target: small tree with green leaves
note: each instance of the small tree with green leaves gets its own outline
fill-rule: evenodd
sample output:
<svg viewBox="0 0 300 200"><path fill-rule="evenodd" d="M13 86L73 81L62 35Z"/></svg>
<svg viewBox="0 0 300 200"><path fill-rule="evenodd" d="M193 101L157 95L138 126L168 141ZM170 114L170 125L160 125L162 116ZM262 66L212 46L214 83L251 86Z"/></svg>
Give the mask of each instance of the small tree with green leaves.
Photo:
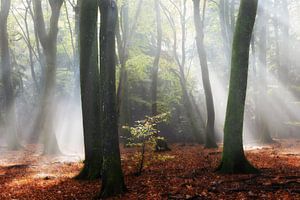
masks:
<svg viewBox="0 0 300 200"><path fill-rule="evenodd" d="M156 126L160 123L167 122L169 118L169 113L164 113L152 117L146 116L145 120L137 121L136 120L136 124L132 127L123 127L130 130L131 136L129 139L129 146L137 147L141 147L141 151L139 155L139 159L137 167L137 172L135 173L137 176L141 175L144 166L146 147L147 145L154 149L158 141L162 141L166 140L162 137L158 135L159 131Z"/></svg>

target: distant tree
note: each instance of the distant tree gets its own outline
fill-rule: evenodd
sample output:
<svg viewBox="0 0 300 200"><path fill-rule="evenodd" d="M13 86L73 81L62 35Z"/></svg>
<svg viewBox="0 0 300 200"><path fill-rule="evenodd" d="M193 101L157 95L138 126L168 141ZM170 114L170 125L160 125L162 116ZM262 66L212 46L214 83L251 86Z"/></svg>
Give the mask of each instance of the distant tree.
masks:
<svg viewBox="0 0 300 200"><path fill-rule="evenodd" d="M181 58L178 51L177 30L176 24L172 14L169 9L162 4L161 5L167 18L173 33L173 40L174 38L173 46L173 50L172 48L174 58L179 70L173 70L172 72L178 77L180 84L182 92L182 99L184 108L186 112L187 117L191 126L192 133L197 143L203 143L203 137L201 131L202 117L194 100L192 95L189 94L186 72L186 30L187 0L183 0L181 7L177 6L174 2L172 4L177 10L180 17L180 23L181 39L180 37L181 43Z"/></svg>
<svg viewBox="0 0 300 200"><path fill-rule="evenodd" d="M222 35L224 51L225 53L226 65L230 65L231 50L231 46L232 42L234 29L235 25L235 13L236 11L235 6L236 0L220 0L219 3L219 11L220 27Z"/></svg>
<svg viewBox="0 0 300 200"><path fill-rule="evenodd" d="M229 93L224 131L224 146L221 164L218 169L219 172L226 173L253 173L258 171L249 163L244 154L243 143L243 123L247 84L249 55L250 43L257 11L257 0L241 0L239 12L236 24L233 42L232 51L231 77L230 78Z"/></svg>
<svg viewBox="0 0 300 200"><path fill-rule="evenodd" d="M159 0L155 0L155 9L156 17L157 35L157 43L155 55L155 58L153 62L152 77L151 93L152 107L152 116L156 116L158 114L157 107L157 88L158 74L160 57L161 53L162 43L162 34L161 15L159 3L161 2Z"/></svg>
<svg viewBox="0 0 300 200"><path fill-rule="evenodd" d="M81 5L80 24L80 71L81 93L83 123L84 135L85 157L84 167L81 172L76 178L81 179L93 179L100 178L101 174L102 158L102 154L101 139L102 141L100 126L100 95L99 80L98 57L97 21L98 5L98 0L84 0Z"/></svg>
<svg viewBox="0 0 300 200"><path fill-rule="evenodd" d="M4 116L5 126L7 129L6 136L5 134L7 140L8 148L14 150L19 149L21 146L18 141L17 134L18 130L17 129L17 125L15 105L15 97L14 90L12 82L12 68L10 55L9 48L8 34L7 27L7 22L11 4L11 0L1 0L0 21L0 62L2 79L2 83L4 94Z"/></svg>
<svg viewBox="0 0 300 200"><path fill-rule="evenodd" d="M104 198L123 193L126 189L122 172L120 155L118 131L118 120L116 90L116 79L115 75L116 71L116 60L115 62L116 54L115 43L116 27L118 15L116 0L100 0L99 6L101 15L100 34L100 96L101 108L100 112L101 120L101 128L103 135L103 157L102 180L102 187L100 196Z"/></svg>
<svg viewBox="0 0 300 200"><path fill-rule="evenodd" d="M55 101L56 76L57 66L57 44L58 26L58 22L60 14L60 10L63 4L63 0L48 0L51 8L51 12L50 23L49 28L47 33L41 2L41 0L33 0L35 21L34 19L35 27L37 30L38 37L43 49L44 54L46 63L45 73L43 78L41 99L40 108L38 119L38 123L37 130L35 130L43 133L44 154L53 154L60 153L54 129L54 121L55 109L54 105Z"/></svg>
<svg viewBox="0 0 300 200"><path fill-rule="evenodd" d="M256 105L256 114L255 116L258 134L259 139L261 143L266 144L273 143L274 141L271 137L266 118L267 117L266 113L267 113L266 107L268 102L267 91L267 83L266 79L267 73L267 39L268 21L268 17L265 9L267 6L265 1L259 1L258 6L258 11L257 30L258 34L257 36L259 40L258 43L258 57L259 63L258 61L257 80L257 85L258 93L255 101Z"/></svg>
<svg viewBox="0 0 300 200"><path fill-rule="evenodd" d="M279 33L278 37L279 41L279 61L278 76L279 80L283 86L288 86L289 81L290 83L289 76L289 70L291 69L290 52L290 27L290 15L288 7L288 3L287 0L281 0L279 3L277 0L278 8L277 12L277 17L279 28Z"/></svg>
<svg viewBox="0 0 300 200"><path fill-rule="evenodd" d="M152 73L151 92L151 104L152 116L154 116L158 115L157 100L157 91L159 64L161 54L162 42L162 28L161 19L162 21L161 15L160 2L159 0L155 0L154 2L156 21L156 26L157 36L155 57L153 63ZM168 146L166 141L159 138L157 138L156 143L156 150L159 151L166 151L171 149Z"/></svg>
<svg viewBox="0 0 300 200"><path fill-rule="evenodd" d="M205 137L206 135L205 143L205 147L208 148L216 148L217 146L215 136L215 115L213 98L210 81L207 60L206 52L204 44L204 40L203 21L205 19L201 19L200 12L200 0L193 0L194 10L194 22L196 33L196 42L201 68L203 85L205 94L206 102L207 116L207 120L205 130Z"/></svg>
<svg viewBox="0 0 300 200"><path fill-rule="evenodd" d="M127 141L126 139L130 137L130 133L127 129L123 129L123 126L127 126L131 125L131 114L129 94L127 62L130 56L129 53L131 43L137 27L137 23L142 9L141 9L143 4L143 0L138 1L136 10L134 14L134 17L131 23L129 21L129 0L123 0L120 11L120 19L118 19L117 30L116 34L117 42L118 55L119 61L121 67L119 81L117 91L117 100L118 104L117 105L119 117L119 129L120 137L121 135L124 139L126 145Z"/></svg>

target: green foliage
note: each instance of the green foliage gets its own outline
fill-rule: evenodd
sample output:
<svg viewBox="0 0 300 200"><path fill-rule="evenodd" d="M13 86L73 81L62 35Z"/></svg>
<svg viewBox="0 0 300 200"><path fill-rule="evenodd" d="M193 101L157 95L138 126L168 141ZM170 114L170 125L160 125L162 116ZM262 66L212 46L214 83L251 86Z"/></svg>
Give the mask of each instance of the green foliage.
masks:
<svg viewBox="0 0 300 200"><path fill-rule="evenodd" d="M144 120L136 121L136 124L132 127L124 127L122 128L127 128L130 130L131 136L129 139L130 141L129 145L132 146L136 146L140 147L144 144L148 144L152 147L154 147L156 139L163 139L165 138L161 137L158 136L159 130L157 129L157 125L161 123L165 123L169 121L170 113L164 113L153 117L147 116Z"/></svg>
<svg viewBox="0 0 300 200"><path fill-rule="evenodd" d="M170 114L171 113L163 113L152 117L146 116L145 120L137 121L134 127L122 127L130 130L131 136L129 139L129 144L127 145L134 147L141 147L141 151L139 155L135 155L138 160L138 165L136 175L140 175L143 169L145 158L146 145L149 145L153 150L154 148L157 140L164 140L164 138L158 136L159 131L156 126L160 123L166 122L169 120Z"/></svg>

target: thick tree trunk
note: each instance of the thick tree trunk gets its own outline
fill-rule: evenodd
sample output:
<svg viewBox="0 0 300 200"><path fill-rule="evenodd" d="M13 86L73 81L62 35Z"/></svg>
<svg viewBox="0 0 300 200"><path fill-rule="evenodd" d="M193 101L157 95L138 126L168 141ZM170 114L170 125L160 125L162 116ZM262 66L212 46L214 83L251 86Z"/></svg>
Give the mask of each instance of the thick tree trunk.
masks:
<svg viewBox="0 0 300 200"><path fill-rule="evenodd" d="M0 63L2 75L2 81L4 93L4 116L5 124L7 131L5 136L7 140L7 144L9 149L16 150L20 148L21 146L19 143L17 136L17 132L18 132L16 116L15 103L14 89L12 83L12 71L9 48L8 38L7 25L7 21L9 13L11 2L10 0L1 0L0 21Z"/></svg>
<svg viewBox="0 0 300 200"><path fill-rule="evenodd" d="M38 120L40 124L35 131L43 132L42 140L44 145L44 154L55 154L60 153L54 129L55 103L56 74L56 60L57 44L58 26L58 22L60 14L60 10L62 6L63 2L62 0L48 0L51 8L51 12L50 25L48 33L47 33L45 25L43 13L41 4L41 0L33 0L35 19L34 20L40 42L43 48L45 59L46 66L43 86L40 106L40 110L38 116Z"/></svg>
<svg viewBox="0 0 300 200"><path fill-rule="evenodd" d="M215 120L215 115L213 98L209 76L209 72L208 67L205 47L204 46L204 42L203 23L200 16L200 0L193 0L194 6L194 21L196 32L196 42L201 68L203 84L205 95L206 100L207 116L207 120L205 130L205 137L206 135L205 146L207 148L216 148L217 146L215 138L215 130L214 126Z"/></svg>
<svg viewBox="0 0 300 200"><path fill-rule="evenodd" d="M218 170L223 173L252 173L257 171L247 160L244 154L243 145L243 123L246 94L248 73L249 51L252 32L255 21L257 9L257 0L241 0L239 14L237 20L232 50L231 73L229 89L229 93L224 131L224 144L222 160Z"/></svg>
<svg viewBox="0 0 300 200"><path fill-rule="evenodd" d="M80 174L75 178L80 179L88 179L88 180L100 178L101 174L102 160L102 145L101 147L102 136L100 124L100 95L99 80L98 57L98 39L97 32L98 0L83 0L81 6L80 23L80 71L81 95L84 135L85 155L85 159L84 166Z"/></svg>
<svg viewBox="0 0 300 200"><path fill-rule="evenodd" d="M100 93L101 101L101 126L103 133L103 159L102 180L101 197L104 198L120 194L126 191L121 164L118 131L118 121L116 91L116 81L115 74L116 70L115 55L115 39L117 19L118 17L117 4L115 0L101 0L100 3L101 23L100 28L100 86L101 95Z"/></svg>

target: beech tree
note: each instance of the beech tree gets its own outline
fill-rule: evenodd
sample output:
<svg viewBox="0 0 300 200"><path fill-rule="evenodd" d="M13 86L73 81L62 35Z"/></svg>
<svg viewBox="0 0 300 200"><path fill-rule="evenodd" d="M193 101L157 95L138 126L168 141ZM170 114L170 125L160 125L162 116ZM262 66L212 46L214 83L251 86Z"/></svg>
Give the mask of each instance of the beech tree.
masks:
<svg viewBox="0 0 300 200"><path fill-rule="evenodd" d="M125 144L127 144L127 140L130 136L130 132L126 129L122 127L131 125L131 117L128 82L128 70L126 66L129 58L130 57L129 52L130 46L137 27L137 23L142 9L143 0L139 0L137 4L136 12L135 12L133 21L130 24L129 17L129 0L123 0L120 13L120 19L118 19L117 29L116 33L118 53L119 62L121 67L119 81L117 91L117 103L118 101L117 107L119 120L119 132L121 136L125 138Z"/></svg>
<svg viewBox="0 0 300 200"><path fill-rule="evenodd" d="M183 4L178 7L175 3L172 3L178 12L180 16L180 23L181 39L180 37L181 43L180 48L182 52L178 52L178 41L177 35L178 35L176 27L175 22L169 9L162 4L161 5L164 11L165 16L166 16L172 30L173 34L173 48L172 50L174 58L179 70L173 70L172 72L178 77L180 84L182 92L182 100L185 111L190 124L191 125L192 133L197 143L203 143L203 137L201 127L203 120L200 112L196 104L193 96L189 92L188 88L188 84L186 74L186 26L187 4L187 0L183 0L185 1L179 2Z"/></svg>
<svg viewBox="0 0 300 200"><path fill-rule="evenodd" d="M101 130L103 134L103 154L102 177L102 187L100 196L104 198L123 193L126 189L122 172L120 155L118 131L118 120L116 90L116 59L115 39L117 19L118 17L117 4L115 0L100 0L99 6L101 15L100 34L100 102Z"/></svg>
<svg viewBox="0 0 300 200"><path fill-rule="evenodd" d="M43 78L41 100L38 121L39 126L36 131L42 132L43 141L44 147L44 154L55 154L60 153L54 129L54 121L55 109L54 105L55 101L56 76L57 62L57 44L58 26L58 22L60 14L60 10L63 4L63 0L48 0L51 8L51 14L49 28L47 32L46 27L42 7L41 0L33 0L35 20L34 20L39 40L42 46L45 58L45 73Z"/></svg>
<svg viewBox="0 0 300 200"><path fill-rule="evenodd" d="M206 124L205 131L206 140L205 138L205 147L210 148L216 148L217 146L215 138L215 130L214 125L215 127L215 117L214 104L212 92L209 75L206 52L204 44L203 19L201 21L200 10L200 0L193 0L194 6L194 22L196 33L196 43L198 52L198 56L200 61L202 76L203 87L204 89L206 101L207 120Z"/></svg>
<svg viewBox="0 0 300 200"><path fill-rule="evenodd" d="M232 51L231 72L229 88L229 92L226 115L224 131L224 145L221 164L217 170L223 173L252 173L257 171L249 162L244 155L243 142L243 127L244 111L246 95L248 72L250 43L256 16L258 0L241 0L239 11L236 24L233 42Z"/></svg>
<svg viewBox="0 0 300 200"><path fill-rule="evenodd" d="M84 166L80 174L75 178L82 179L95 179L100 177L102 164L102 149L101 145L102 137L102 133L100 127L100 93L99 80L98 57L97 21L98 11L98 0L85 0L81 2L80 25L80 71L81 95L84 135L85 155L85 159Z"/></svg>
<svg viewBox="0 0 300 200"><path fill-rule="evenodd" d="M267 74L267 43L268 21L268 17L265 10L266 2L264 1L259 1L258 6L258 18L257 22L258 28L257 33L258 31L258 55L257 78L257 87L259 93L256 98L256 114L255 116L258 134L259 139L261 143L265 144L274 143L274 141L271 136L269 128L268 128L266 120L267 116L266 114L268 111L266 110L268 101L267 92L267 82L266 78Z"/></svg>
<svg viewBox="0 0 300 200"><path fill-rule="evenodd" d="M1 68L2 82L4 90L4 122L7 129L5 136L7 140L7 144L9 149L16 150L20 148L21 146L17 137L18 130L17 125L15 106L15 97L14 90L12 82L12 71L10 54L9 49L9 45L7 27L7 21L11 4L11 0L1 0L0 21L0 64Z"/></svg>

